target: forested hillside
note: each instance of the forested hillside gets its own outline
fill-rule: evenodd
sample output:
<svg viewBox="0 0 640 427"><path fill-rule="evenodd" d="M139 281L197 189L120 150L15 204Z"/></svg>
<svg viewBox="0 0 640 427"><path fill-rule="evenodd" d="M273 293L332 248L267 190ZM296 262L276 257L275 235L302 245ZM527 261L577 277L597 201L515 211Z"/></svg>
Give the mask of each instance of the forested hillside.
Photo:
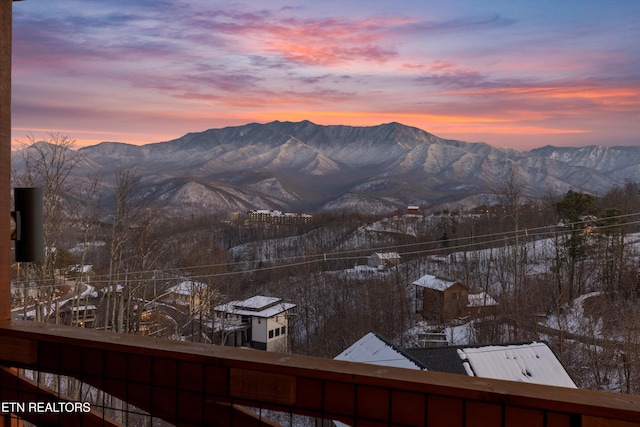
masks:
<svg viewBox="0 0 640 427"><path fill-rule="evenodd" d="M15 185L44 187L46 257L43 263L27 264L14 270L13 293L14 316L45 322L61 322L63 307L97 307L91 326L119 333L147 334L166 339L194 340L222 344L226 337L209 330L215 306L256 295L276 296L297 306L290 320L287 351L331 358L372 330L404 346L419 345L419 333L444 332L452 344L512 342L543 339L548 341L580 387L627 393L640 393L640 326L638 262L640 187L631 181L599 197L576 191L550 195L535 205L522 198L523 184L515 169L494 191L495 203L467 209L434 210L428 206L382 214L346 210L314 212L309 223L253 222L245 212L222 216L198 214L175 216L153 206L137 191L145 178L132 169L120 169L108 182L97 176L79 179L70 172L85 160L77 151L59 150L30 157L26 172L14 174ZM497 301L497 311L493 315L473 318L464 315L441 323L423 319L414 281L427 273L462 282L473 292L485 292ZM185 281L198 284L198 304L182 305L170 297L170 288ZM368 257L375 252L399 254L399 264L384 267L368 265ZM100 200L95 189L111 185L114 197Z"/></svg>

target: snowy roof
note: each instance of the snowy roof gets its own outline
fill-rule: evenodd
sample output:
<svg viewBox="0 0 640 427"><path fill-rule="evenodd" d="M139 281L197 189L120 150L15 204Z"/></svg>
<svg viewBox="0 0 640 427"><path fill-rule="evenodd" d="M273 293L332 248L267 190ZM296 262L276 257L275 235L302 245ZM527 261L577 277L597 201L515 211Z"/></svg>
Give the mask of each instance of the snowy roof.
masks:
<svg viewBox="0 0 640 427"><path fill-rule="evenodd" d="M296 304L282 302L281 298L261 296L255 296L244 300L231 302L217 306L214 311L225 312L233 314L266 318L272 317L296 307Z"/></svg>
<svg viewBox="0 0 640 427"><path fill-rule="evenodd" d="M414 349L399 349L374 332L370 332L340 354L334 359L387 366L428 370L469 375L477 377L576 388L575 384L550 348L543 342L536 342L515 344L420 348Z"/></svg>
<svg viewBox="0 0 640 427"><path fill-rule="evenodd" d="M300 213L286 212L288 213L284 213L284 216L298 217L307 218L312 218L312 215L308 214Z"/></svg>
<svg viewBox="0 0 640 427"><path fill-rule="evenodd" d="M334 358L336 360L348 361L387 366L404 368L418 370L422 369L421 367L405 355L393 345L385 340L374 332L370 332Z"/></svg>
<svg viewBox="0 0 640 427"><path fill-rule="evenodd" d="M125 286L124 285L119 283L119 284L116 285L116 292L123 292L125 288ZM109 285L101 290L105 293L111 293L112 291L112 285Z"/></svg>
<svg viewBox="0 0 640 427"><path fill-rule="evenodd" d="M282 212L278 210L260 209L255 209L257 210L253 210L249 211L249 213L268 214L281 215L282 213Z"/></svg>
<svg viewBox="0 0 640 427"><path fill-rule="evenodd" d="M458 348L458 354L468 375L472 376L505 380L575 388L576 386L550 348L544 342L534 342L526 344L500 345L462 348Z"/></svg>
<svg viewBox="0 0 640 427"><path fill-rule="evenodd" d="M413 285L435 290L442 291L446 290L453 285L459 282L448 280L431 275L425 275L413 282Z"/></svg>
<svg viewBox="0 0 640 427"><path fill-rule="evenodd" d="M94 305L82 305L78 307L72 307L71 310L72 311L89 310L97 310L97 307Z"/></svg>
<svg viewBox="0 0 640 427"><path fill-rule="evenodd" d="M388 252L384 253L376 252L373 254L382 260L383 259L391 260L396 259L400 259L400 255L396 252Z"/></svg>
<svg viewBox="0 0 640 427"><path fill-rule="evenodd" d="M235 307L239 309L243 309L259 311L280 301L282 299L275 297L259 296L255 296L242 301L236 301L234 304Z"/></svg>
<svg viewBox="0 0 640 427"><path fill-rule="evenodd" d="M471 307L495 306L498 305L497 301L485 292L479 292L481 293L468 294L468 302L467 307Z"/></svg>
<svg viewBox="0 0 640 427"><path fill-rule="evenodd" d="M257 214L270 216L275 217L285 217L306 218L312 218L312 215L308 214L300 213L288 212L284 212L277 210L260 209L256 210L252 210L248 211L248 214Z"/></svg>
<svg viewBox="0 0 640 427"><path fill-rule="evenodd" d="M76 264L78 265L69 266L69 270L72 272L87 273L91 271L93 267L93 265L82 265Z"/></svg>
<svg viewBox="0 0 640 427"><path fill-rule="evenodd" d="M170 288L169 291L175 294L184 295L191 295L195 292L197 292L207 287L207 285L199 282L188 281L184 281Z"/></svg>

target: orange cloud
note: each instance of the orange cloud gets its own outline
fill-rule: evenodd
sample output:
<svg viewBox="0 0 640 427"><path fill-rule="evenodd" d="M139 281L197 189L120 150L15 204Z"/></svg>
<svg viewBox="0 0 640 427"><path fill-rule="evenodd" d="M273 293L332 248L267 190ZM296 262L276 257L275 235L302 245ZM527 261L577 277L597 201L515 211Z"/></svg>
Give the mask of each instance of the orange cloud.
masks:
<svg viewBox="0 0 640 427"><path fill-rule="evenodd" d="M321 43L307 44L284 42L279 41L270 44L267 50L276 51L288 60L304 63L310 65L317 65L332 66L346 63L358 60L384 62L396 56L395 52L373 45L367 45L361 46L357 45L345 46L339 44L329 43Z"/></svg>
<svg viewBox="0 0 640 427"><path fill-rule="evenodd" d="M370 126L395 121L408 125L415 126L433 133L466 133L477 132L489 134L520 135L582 134L590 131L583 129L569 129L530 125L513 119L490 117L442 115L411 113L357 112L325 111L280 111L260 114L261 121L284 120L294 121L309 120L313 121L317 120L327 124L338 124L356 126Z"/></svg>
<svg viewBox="0 0 640 427"><path fill-rule="evenodd" d="M552 98L563 99L578 98L587 99L605 104L629 104L636 105L640 104L640 89L634 88L612 87L586 86L551 86L549 87L518 87L496 88L488 88L468 90L460 90L449 93L463 95L483 95L500 94L523 95L533 95L540 98Z"/></svg>

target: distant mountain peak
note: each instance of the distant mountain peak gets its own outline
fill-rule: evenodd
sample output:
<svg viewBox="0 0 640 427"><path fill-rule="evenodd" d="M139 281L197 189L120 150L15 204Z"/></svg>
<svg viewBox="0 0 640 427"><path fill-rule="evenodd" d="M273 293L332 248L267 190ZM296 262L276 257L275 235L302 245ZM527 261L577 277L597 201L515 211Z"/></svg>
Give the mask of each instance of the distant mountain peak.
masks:
<svg viewBox="0 0 640 427"><path fill-rule="evenodd" d="M89 170L74 172L81 176L98 172L106 181L114 178L117 169L134 168L144 179L142 193L148 195L150 202L176 213L201 202L203 210L244 210L251 208L303 209L308 210L354 208L362 207L368 211L392 210L407 205L442 203L488 202L495 189L504 184L512 164L516 164L526 182L525 195L532 198L544 196L550 190L563 194L570 189L599 195L627 179L640 181L640 147L599 147L561 148L549 146L527 152L441 138L418 128L395 122L369 126L319 125L307 120L296 122L276 120L268 123L253 123L188 133L175 140L137 146L129 144L106 142L79 150L88 160L80 165ZM104 185L107 192L113 185Z"/></svg>

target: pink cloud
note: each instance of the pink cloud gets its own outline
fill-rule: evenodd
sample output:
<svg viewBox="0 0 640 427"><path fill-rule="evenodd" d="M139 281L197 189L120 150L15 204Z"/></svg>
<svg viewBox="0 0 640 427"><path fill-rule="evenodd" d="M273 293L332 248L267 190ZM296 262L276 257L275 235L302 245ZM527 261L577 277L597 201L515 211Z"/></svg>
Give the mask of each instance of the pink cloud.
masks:
<svg viewBox="0 0 640 427"><path fill-rule="evenodd" d="M406 22L406 20L377 19L369 18L351 20L335 18L308 19L290 18L277 19L272 16L266 16L258 14L233 14L218 12L215 17L232 21L214 25L215 29L235 38L240 38L246 41L246 48L257 51L265 51L280 55L286 60L301 64L330 66L358 61L384 62L397 56L396 50L388 45L390 32L393 26Z"/></svg>
<svg viewBox="0 0 640 427"><path fill-rule="evenodd" d="M372 5L370 10L355 10L349 5L305 5L270 9L268 3L256 2L239 6L184 3L182 8L165 9L158 1L132 5L124 13L116 1L98 3L107 13L81 7L65 9L68 20L49 19L53 5L39 6L42 13L19 16L15 21L14 120L16 128L68 129L80 132L91 127L104 130L105 138L139 142L142 129L149 129L150 140L173 138L187 132L220 125L259 121L308 119L323 124L373 125L397 120L444 136L471 139L517 137L553 143L550 138L594 137L605 133L604 122L615 123L608 132L639 131L640 92L636 51L625 49L622 38L616 49L596 38L597 31L537 27L550 23L511 8L490 12L482 2L473 3L472 10L429 7L406 8ZM243 9L210 10L214 7L239 7ZM104 133L97 131L86 135L87 140ZM130 130L132 141L123 135ZM507 18L495 12L509 12Z"/></svg>

